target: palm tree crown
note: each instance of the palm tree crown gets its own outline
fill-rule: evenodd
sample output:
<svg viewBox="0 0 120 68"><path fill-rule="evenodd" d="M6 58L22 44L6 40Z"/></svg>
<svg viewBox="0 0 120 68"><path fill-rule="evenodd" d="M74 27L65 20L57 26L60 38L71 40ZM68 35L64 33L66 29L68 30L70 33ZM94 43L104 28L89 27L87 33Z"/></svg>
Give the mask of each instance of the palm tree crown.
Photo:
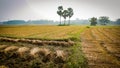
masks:
<svg viewBox="0 0 120 68"><path fill-rule="evenodd" d="M71 18L72 17L74 13L73 14L73 9L72 8L68 8L68 17Z"/></svg>
<svg viewBox="0 0 120 68"><path fill-rule="evenodd" d="M57 14L60 16L60 26L61 24L61 15L64 19L64 24L65 26L66 18L69 17L69 26L70 24L70 18L74 15L73 10L72 8L68 8L67 10L63 10L63 6L58 6Z"/></svg>
<svg viewBox="0 0 120 68"><path fill-rule="evenodd" d="M66 19L68 16L68 11L66 10L64 10L62 14L62 16L63 16L65 20L64 21L64 25L66 21Z"/></svg>
<svg viewBox="0 0 120 68"><path fill-rule="evenodd" d="M60 17L60 26L61 24L61 18L63 11L62 13L63 8L64 7L60 6L59 5L57 13Z"/></svg>
<svg viewBox="0 0 120 68"><path fill-rule="evenodd" d="M73 16L74 12L73 14L73 9L72 8L68 8L68 11L69 23L70 26L70 18Z"/></svg>

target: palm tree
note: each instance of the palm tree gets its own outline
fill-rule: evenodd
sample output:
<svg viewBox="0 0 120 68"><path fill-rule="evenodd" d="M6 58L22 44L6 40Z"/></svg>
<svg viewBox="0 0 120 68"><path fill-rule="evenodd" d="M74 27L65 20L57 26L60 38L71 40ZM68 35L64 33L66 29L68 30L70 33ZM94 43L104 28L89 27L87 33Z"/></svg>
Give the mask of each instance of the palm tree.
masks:
<svg viewBox="0 0 120 68"><path fill-rule="evenodd" d="M64 10L62 14L62 15L64 18L64 24L65 26L66 19L68 16L68 11L66 10Z"/></svg>
<svg viewBox="0 0 120 68"><path fill-rule="evenodd" d="M68 8L68 11L69 23L70 26L70 18L73 16L74 12L73 14L73 9L72 8Z"/></svg>
<svg viewBox="0 0 120 68"><path fill-rule="evenodd" d="M63 8L64 7L60 6L59 5L57 13L60 17L60 26L61 24L61 18L63 11L62 13Z"/></svg>

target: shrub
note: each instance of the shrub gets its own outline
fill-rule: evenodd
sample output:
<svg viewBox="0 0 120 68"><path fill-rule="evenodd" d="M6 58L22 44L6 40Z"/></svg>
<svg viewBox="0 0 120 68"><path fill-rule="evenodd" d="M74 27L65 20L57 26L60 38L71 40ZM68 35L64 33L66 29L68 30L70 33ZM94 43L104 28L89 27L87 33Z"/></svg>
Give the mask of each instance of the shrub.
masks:
<svg viewBox="0 0 120 68"><path fill-rule="evenodd" d="M86 28L90 28L90 26L86 26Z"/></svg>

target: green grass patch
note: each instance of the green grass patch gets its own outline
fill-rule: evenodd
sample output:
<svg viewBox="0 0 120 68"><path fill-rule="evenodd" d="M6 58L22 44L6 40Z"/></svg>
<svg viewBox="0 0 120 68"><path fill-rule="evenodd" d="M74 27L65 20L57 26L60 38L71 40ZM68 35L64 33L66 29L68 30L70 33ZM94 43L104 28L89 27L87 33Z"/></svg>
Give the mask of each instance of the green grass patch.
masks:
<svg viewBox="0 0 120 68"><path fill-rule="evenodd" d="M75 44L72 48L71 46L71 53L72 53L70 57L69 55L69 59L67 63L68 67L69 68L87 68L87 64L86 59L84 56L83 51L82 53L80 42L77 42L76 45Z"/></svg>

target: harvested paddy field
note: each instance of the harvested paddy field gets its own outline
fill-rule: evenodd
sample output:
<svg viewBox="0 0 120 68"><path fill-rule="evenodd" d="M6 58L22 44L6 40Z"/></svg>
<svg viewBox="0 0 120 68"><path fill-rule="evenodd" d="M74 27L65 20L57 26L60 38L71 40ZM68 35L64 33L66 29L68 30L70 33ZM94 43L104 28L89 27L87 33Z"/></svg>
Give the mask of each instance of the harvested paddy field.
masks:
<svg viewBox="0 0 120 68"><path fill-rule="evenodd" d="M91 68L120 68L120 31L119 33L120 29L120 28L91 28L93 29L89 29L82 33L81 36L82 44L81 42L82 46L82 49L87 59L88 63L88 67Z"/></svg>
<svg viewBox="0 0 120 68"><path fill-rule="evenodd" d="M81 50L80 42L76 41L80 39L80 34L83 30L87 29L86 27L82 26L81 27L77 26L78 27L74 26L1 26L0 29L1 29L0 32L0 65L1 67L16 68L53 68L68 68L73 67L71 68L82 67L86 68L87 63L83 54Z"/></svg>
<svg viewBox="0 0 120 68"><path fill-rule="evenodd" d="M118 26L98 26L94 27L84 26L49 26L43 25L41 26L0 26L0 67L9 68L55 68L101 68L120 68L120 27Z"/></svg>

